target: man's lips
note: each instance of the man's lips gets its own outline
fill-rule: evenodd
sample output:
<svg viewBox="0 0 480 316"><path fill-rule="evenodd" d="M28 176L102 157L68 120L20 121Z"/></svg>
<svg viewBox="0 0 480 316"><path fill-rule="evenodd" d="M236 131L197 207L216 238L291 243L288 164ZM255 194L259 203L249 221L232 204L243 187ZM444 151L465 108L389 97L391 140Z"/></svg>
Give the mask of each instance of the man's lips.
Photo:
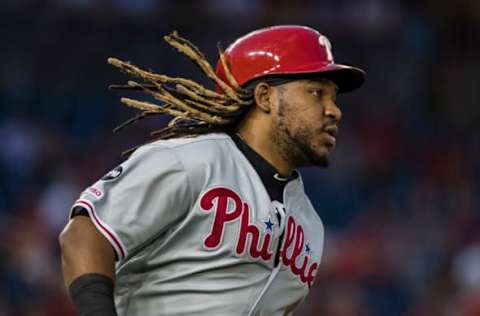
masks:
<svg viewBox="0 0 480 316"><path fill-rule="evenodd" d="M325 132L331 136L331 137L336 138L336 137L338 133L338 127L335 125L329 125L331 126L327 126L324 130Z"/></svg>
<svg viewBox="0 0 480 316"><path fill-rule="evenodd" d="M334 147L336 143L336 137L338 133L338 127L334 125L332 125L325 128L324 131L326 137L325 138L329 146L330 147Z"/></svg>

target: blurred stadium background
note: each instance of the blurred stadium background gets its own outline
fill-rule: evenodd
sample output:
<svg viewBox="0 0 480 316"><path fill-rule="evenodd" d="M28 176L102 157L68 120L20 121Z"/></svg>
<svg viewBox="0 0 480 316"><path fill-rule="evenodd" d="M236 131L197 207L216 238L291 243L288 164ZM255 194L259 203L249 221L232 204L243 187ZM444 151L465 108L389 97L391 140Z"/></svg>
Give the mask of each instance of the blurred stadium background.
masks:
<svg viewBox="0 0 480 316"><path fill-rule="evenodd" d="M254 29L275 24L305 24L318 29L331 39L336 60L361 66L368 71L368 81L362 90L339 98L344 116L332 167L327 170L309 169L304 174L308 192L326 226L326 240L324 260L312 292L297 315L348 316L405 315L409 316L480 315L480 167L479 111L480 91L480 2L475 0L363 0L316 1L312 0L176 0L1 0L0 5L0 139L2 144L0 152L0 315L73 315L62 284L57 236L65 223L69 207L81 190L121 161L120 152L146 140L149 130L163 122L154 119L114 135L111 129L135 112L119 105L120 93L106 91L108 83L122 83L127 78L105 63L108 56L116 56L165 73L183 75L202 81L201 75L192 64L162 41L162 36L175 29L198 45L212 61L216 61L216 42L221 41L226 46L239 36Z"/></svg>

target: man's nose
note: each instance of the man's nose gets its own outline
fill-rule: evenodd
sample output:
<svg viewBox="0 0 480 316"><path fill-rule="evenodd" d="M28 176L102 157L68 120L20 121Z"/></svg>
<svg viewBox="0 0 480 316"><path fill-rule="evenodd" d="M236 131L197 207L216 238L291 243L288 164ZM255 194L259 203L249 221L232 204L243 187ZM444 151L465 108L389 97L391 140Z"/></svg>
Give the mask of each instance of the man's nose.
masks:
<svg viewBox="0 0 480 316"><path fill-rule="evenodd" d="M331 101L330 103L329 101L325 108L325 115L333 120L337 123L341 120L342 114L341 110L340 109L336 104L335 102Z"/></svg>

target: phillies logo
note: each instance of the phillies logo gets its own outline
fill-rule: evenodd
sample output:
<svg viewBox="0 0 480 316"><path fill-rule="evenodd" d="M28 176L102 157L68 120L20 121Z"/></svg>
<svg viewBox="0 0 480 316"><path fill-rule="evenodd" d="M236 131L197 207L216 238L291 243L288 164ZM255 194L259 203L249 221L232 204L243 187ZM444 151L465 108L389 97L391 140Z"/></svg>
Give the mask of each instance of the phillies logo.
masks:
<svg viewBox="0 0 480 316"><path fill-rule="evenodd" d="M247 248L246 241L250 235L250 243L248 251L249 255L253 258L268 261L272 259L273 253L271 249L272 239L271 229L262 234L260 229L257 226L250 223L250 206L244 201L240 197L237 193L230 189L223 187L211 189L202 195L200 202L200 206L203 211L214 213L213 223L209 232L204 240L204 246L208 249L217 249L222 243L226 225L240 220L240 228L238 234L236 249L237 256L245 253ZM310 287L312 285L318 266L318 262L311 262L309 254L309 245L305 244L303 227L297 224L292 217L288 217L286 227L284 238L284 242L280 254L281 262L286 266L290 268L291 272ZM307 255L304 255L302 260L301 255L306 245ZM302 262L298 267L297 262Z"/></svg>

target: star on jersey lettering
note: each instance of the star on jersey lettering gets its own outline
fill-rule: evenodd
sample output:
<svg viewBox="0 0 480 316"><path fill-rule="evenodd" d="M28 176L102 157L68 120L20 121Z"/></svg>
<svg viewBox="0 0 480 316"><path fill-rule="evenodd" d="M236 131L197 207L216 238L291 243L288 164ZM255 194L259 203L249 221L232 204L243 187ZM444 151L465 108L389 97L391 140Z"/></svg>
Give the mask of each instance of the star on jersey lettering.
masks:
<svg viewBox="0 0 480 316"><path fill-rule="evenodd" d="M272 232L273 230L274 223L272 222L270 218L269 217L268 221L264 221L266 231L268 231Z"/></svg>

